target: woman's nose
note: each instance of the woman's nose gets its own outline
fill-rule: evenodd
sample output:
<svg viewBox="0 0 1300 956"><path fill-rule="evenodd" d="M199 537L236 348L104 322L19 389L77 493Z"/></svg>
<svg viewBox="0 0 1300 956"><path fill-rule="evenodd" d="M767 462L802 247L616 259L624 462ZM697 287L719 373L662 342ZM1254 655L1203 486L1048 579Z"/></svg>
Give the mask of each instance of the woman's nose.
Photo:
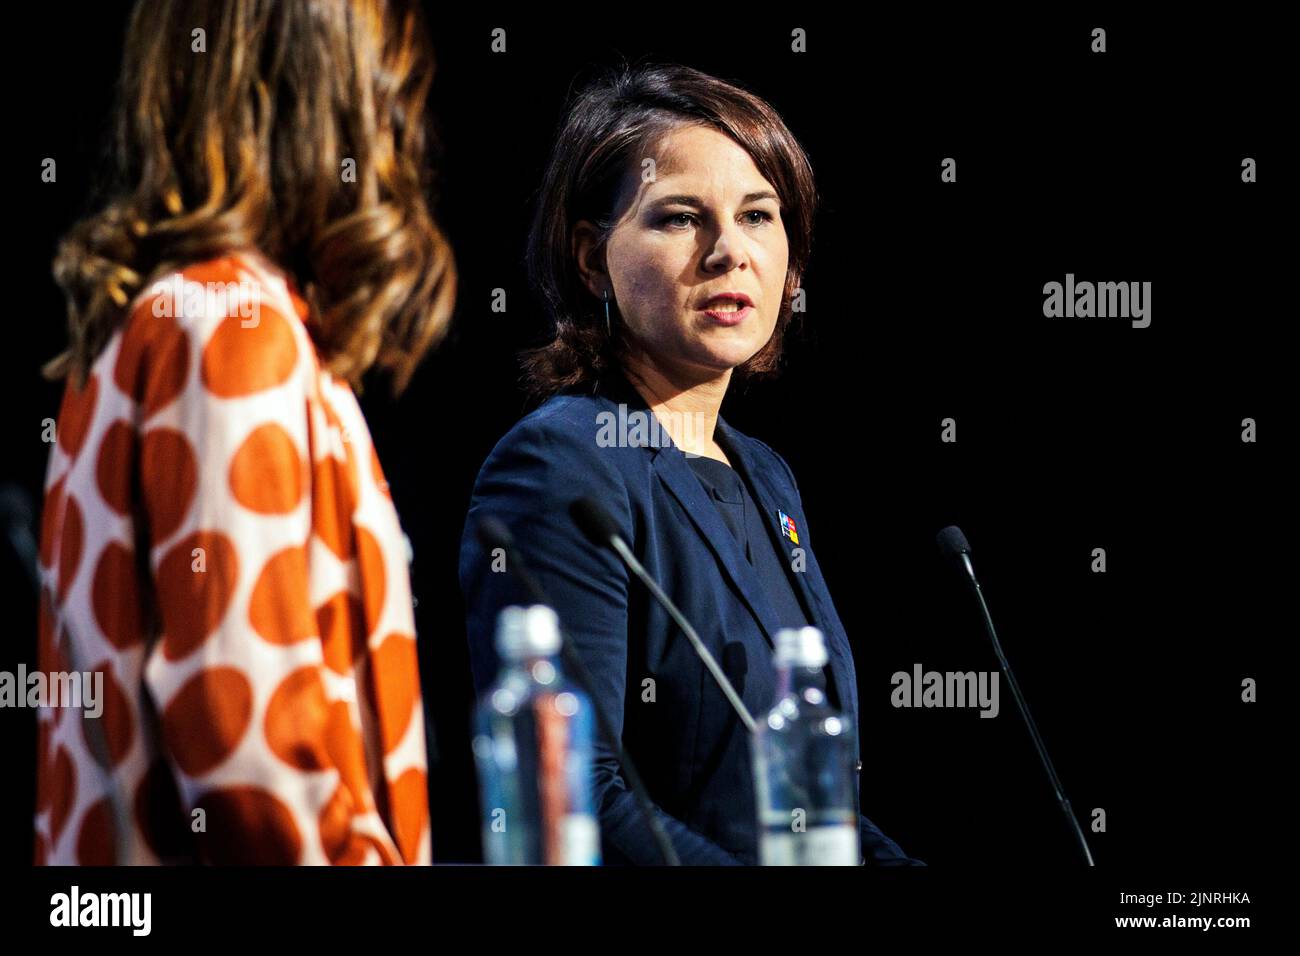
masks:
<svg viewBox="0 0 1300 956"><path fill-rule="evenodd" d="M723 229L718 234L711 247L706 254L704 264L705 270L723 272L730 271L742 265L743 261L742 244L729 230Z"/></svg>

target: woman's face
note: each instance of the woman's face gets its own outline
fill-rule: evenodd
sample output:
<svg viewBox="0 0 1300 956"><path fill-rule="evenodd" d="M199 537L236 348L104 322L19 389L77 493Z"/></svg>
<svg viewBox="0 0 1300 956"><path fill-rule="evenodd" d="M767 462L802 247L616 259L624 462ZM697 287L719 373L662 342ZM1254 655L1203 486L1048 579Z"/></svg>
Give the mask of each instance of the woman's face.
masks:
<svg viewBox="0 0 1300 956"><path fill-rule="evenodd" d="M629 174L616 208L614 227L605 248L604 273L584 270L589 288L599 299L612 284L611 296L637 351L671 378L711 379L744 363L770 341L781 305L788 264L788 243L775 190L759 171L746 151L729 138L711 128L691 125L675 129L661 138L653 152L652 178L639 161Z"/></svg>

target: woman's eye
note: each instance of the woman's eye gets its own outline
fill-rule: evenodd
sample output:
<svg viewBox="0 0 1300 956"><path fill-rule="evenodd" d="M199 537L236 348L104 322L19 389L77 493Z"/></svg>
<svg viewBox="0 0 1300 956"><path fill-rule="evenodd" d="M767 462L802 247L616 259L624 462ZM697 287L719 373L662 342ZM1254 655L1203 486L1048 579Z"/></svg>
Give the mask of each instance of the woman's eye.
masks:
<svg viewBox="0 0 1300 956"><path fill-rule="evenodd" d="M663 225L678 228L685 228L695 223L697 218L694 214L682 212L667 216L661 221ZM752 226L760 225L774 220L774 216L769 212L762 210L751 210L741 214L740 218L744 224Z"/></svg>

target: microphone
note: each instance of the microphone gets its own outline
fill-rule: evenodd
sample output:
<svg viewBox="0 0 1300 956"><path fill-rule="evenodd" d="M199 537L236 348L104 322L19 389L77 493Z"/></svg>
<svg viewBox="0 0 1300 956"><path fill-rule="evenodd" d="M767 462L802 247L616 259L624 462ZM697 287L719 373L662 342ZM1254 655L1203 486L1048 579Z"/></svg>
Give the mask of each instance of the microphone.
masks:
<svg viewBox="0 0 1300 956"><path fill-rule="evenodd" d="M1095 865L1083 831L1073 812L1038 730L1001 647L982 589L976 577L970 557L971 547L959 526L947 526L938 533L936 540L943 558L954 563L959 561L978 599L985 628L990 638L1001 669L1019 710L1027 726L1040 759L1048 776L1062 810L1079 845L1087 865Z"/></svg>
<svg viewBox="0 0 1300 956"><path fill-rule="evenodd" d="M694 649L750 733L755 733L756 724L729 680L689 622L637 559L621 536L616 522L598 502L588 496L572 501L569 508L571 516L579 528L594 546L612 548L633 573L637 576L686 636Z"/></svg>
<svg viewBox="0 0 1300 956"><path fill-rule="evenodd" d="M666 866L680 866L680 860L654 809L640 776L624 748L593 689L593 680L561 625L561 654L566 670L586 693L593 707L599 732L605 743L615 755ZM553 606L539 582L519 553L509 528L499 518L484 516L476 526L477 537L487 552L500 548L506 556L508 564L528 592L533 603Z"/></svg>
<svg viewBox="0 0 1300 956"><path fill-rule="evenodd" d="M0 486L0 517L14 555L22 566L31 585L33 596L39 596L41 583L38 567L38 546L32 531L34 512L30 496L16 482ZM129 855L128 850L133 824L115 774L109 773L106 785L106 793L114 820L113 841L113 865L127 863ZM82 723L88 747L104 767L111 766L110 753L103 718L86 718L83 712ZM62 646L69 665L77 674L91 673L80 659L80 654L74 642L68 639ZM56 621L60 611L55 607L56 622L52 627L53 633L59 634L61 627Z"/></svg>
<svg viewBox="0 0 1300 956"><path fill-rule="evenodd" d="M32 503L28 494L17 483L7 483L0 487L0 521L3 525L12 550L35 592L39 592L40 582L38 567L38 546L32 531L34 520Z"/></svg>

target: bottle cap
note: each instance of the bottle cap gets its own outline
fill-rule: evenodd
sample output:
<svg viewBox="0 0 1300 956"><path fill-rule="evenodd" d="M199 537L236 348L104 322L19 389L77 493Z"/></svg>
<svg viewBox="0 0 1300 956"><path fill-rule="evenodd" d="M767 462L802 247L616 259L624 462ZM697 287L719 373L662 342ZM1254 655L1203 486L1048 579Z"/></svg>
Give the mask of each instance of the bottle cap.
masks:
<svg viewBox="0 0 1300 956"><path fill-rule="evenodd" d="M503 658L514 661L533 656L545 656L555 654L560 648L560 637L557 614L549 607L541 604L528 606L510 606L503 609L498 616L496 635L496 644L498 651Z"/></svg>
<svg viewBox="0 0 1300 956"><path fill-rule="evenodd" d="M827 663L828 657L822 632L814 627L808 626L799 629L785 628L778 631L776 638L775 663L777 667L822 667Z"/></svg>

